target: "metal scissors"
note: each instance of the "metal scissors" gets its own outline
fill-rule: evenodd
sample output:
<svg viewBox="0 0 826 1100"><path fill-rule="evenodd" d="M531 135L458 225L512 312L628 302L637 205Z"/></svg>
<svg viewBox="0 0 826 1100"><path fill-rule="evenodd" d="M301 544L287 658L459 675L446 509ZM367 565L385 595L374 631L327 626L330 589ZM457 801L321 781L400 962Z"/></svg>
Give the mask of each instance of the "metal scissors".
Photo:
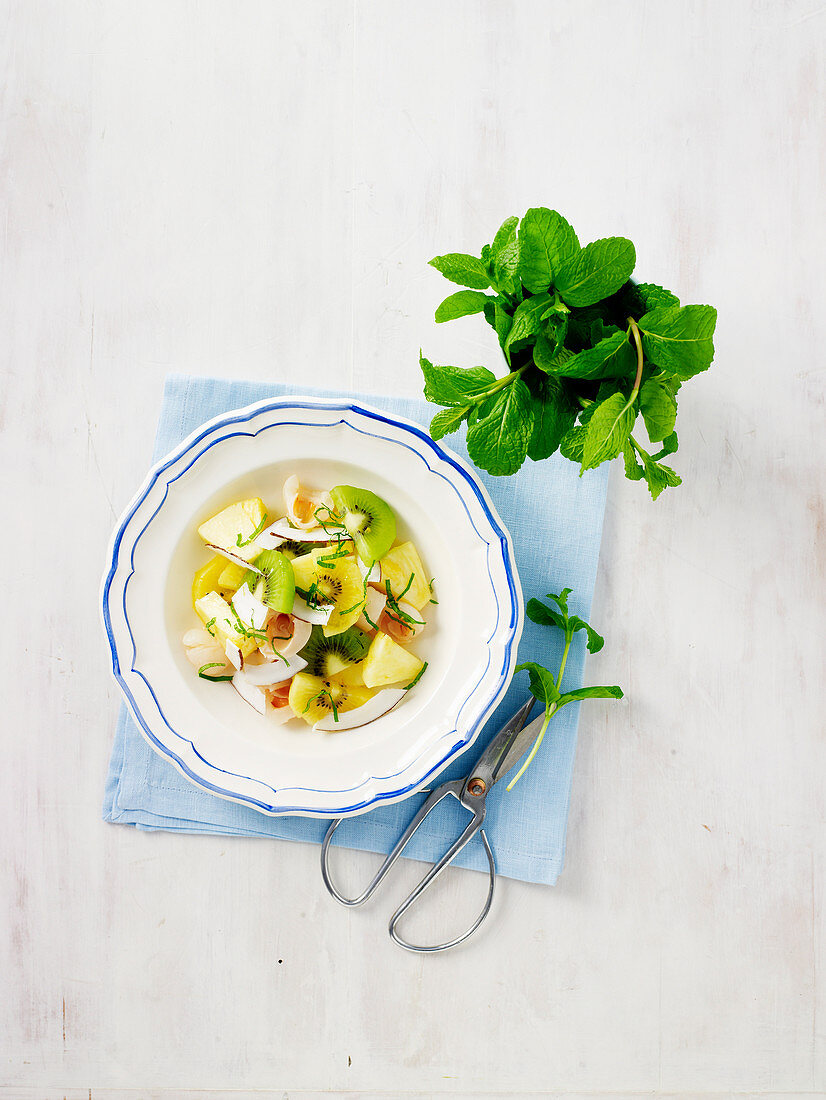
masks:
<svg viewBox="0 0 826 1100"><path fill-rule="evenodd" d="M466 778L446 782L432 791L364 891L355 898L347 898L340 893L332 881L329 868L329 851L332 837L343 819L335 819L328 829L321 847L321 871L324 884L332 896L343 905L350 907L360 906L371 897L429 813L447 796L453 796L473 815L472 819L441 859L436 863L392 915L388 928L391 938L402 947L410 951L428 953L442 951L462 943L479 927L491 908L496 876L494 856L483 827L486 811L486 797L491 788L520 760L536 736L535 723L526 728L526 723L534 701L531 697L509 720L491 740ZM487 897L482 911L467 931L450 941L434 945L416 945L405 940L398 932L397 925L402 916L466 846L478 832L488 859L490 880Z"/></svg>

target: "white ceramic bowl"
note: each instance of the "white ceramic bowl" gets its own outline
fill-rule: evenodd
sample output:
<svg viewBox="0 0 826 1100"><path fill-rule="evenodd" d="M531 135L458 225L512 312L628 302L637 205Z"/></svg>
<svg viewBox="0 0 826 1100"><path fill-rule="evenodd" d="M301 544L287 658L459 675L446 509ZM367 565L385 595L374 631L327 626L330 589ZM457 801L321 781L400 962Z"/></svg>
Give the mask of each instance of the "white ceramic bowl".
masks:
<svg viewBox="0 0 826 1100"><path fill-rule="evenodd" d="M271 814L343 816L363 813L378 803L402 799L431 779L473 740L504 693L513 671L523 620L522 596L510 538L484 489L466 464L411 422L353 402L295 397L260 402L209 420L153 468L113 532L102 590L102 614L115 674L135 721L152 746L201 788ZM433 582L438 605L425 605L428 624L414 648L430 664L421 680L390 713L362 728L326 735L296 721L280 726L255 712L226 684L210 684L199 678L185 656L180 636L197 623L191 604L191 574L208 557L196 531L198 524L237 498L259 496L279 515L282 483L291 472L316 489L346 482L370 488L388 501L397 516L399 537L413 537Z"/></svg>

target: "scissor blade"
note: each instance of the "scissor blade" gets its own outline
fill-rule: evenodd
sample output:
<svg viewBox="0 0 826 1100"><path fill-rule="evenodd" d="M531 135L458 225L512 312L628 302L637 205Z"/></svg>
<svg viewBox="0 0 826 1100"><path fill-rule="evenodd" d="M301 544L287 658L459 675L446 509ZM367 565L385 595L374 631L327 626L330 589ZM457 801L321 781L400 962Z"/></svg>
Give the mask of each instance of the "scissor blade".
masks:
<svg viewBox="0 0 826 1100"><path fill-rule="evenodd" d="M469 779L481 778L488 789L516 764L525 753L535 737L536 731L530 736L526 736L525 725L534 701L531 697L508 721L489 743L469 775Z"/></svg>
<svg viewBox="0 0 826 1100"><path fill-rule="evenodd" d="M544 712L537 719L522 728L503 757L501 762L493 778L494 784L520 762L535 740L544 720Z"/></svg>

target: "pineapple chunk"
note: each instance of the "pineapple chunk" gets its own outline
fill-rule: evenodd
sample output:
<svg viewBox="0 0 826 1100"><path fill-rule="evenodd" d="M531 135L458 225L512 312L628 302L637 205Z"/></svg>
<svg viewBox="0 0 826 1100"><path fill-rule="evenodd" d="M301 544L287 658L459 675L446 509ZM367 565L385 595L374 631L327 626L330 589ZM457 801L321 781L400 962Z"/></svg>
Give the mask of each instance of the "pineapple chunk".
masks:
<svg viewBox="0 0 826 1100"><path fill-rule="evenodd" d="M262 549L254 542L248 542L254 532L260 528L266 516L266 512L263 502L260 498L251 498L229 506L202 524L198 529L198 533L205 542L233 554L247 562L252 562ZM238 545L239 541L246 545Z"/></svg>
<svg viewBox="0 0 826 1100"><path fill-rule="evenodd" d="M211 631L215 633L216 639L223 646L228 641L237 647L245 658L258 648L258 640L244 636L237 628L237 624L228 604L217 591L212 591L195 601L195 610L205 625L209 623Z"/></svg>
<svg viewBox="0 0 826 1100"><path fill-rule="evenodd" d="M233 593L239 589L245 578L248 571L238 564L228 561L224 558L219 558L224 568L218 578L218 589Z"/></svg>
<svg viewBox="0 0 826 1100"><path fill-rule="evenodd" d="M380 560L381 570L381 587L384 588L385 582L389 580L394 598L399 599L410 581L410 585L404 595L404 600L418 610L430 599L431 593L426 572L414 544L409 541L394 547Z"/></svg>
<svg viewBox="0 0 826 1100"><path fill-rule="evenodd" d="M293 567L296 587L300 588L306 592L310 587L315 577L316 567L316 561L314 553L312 552L293 559L291 563Z"/></svg>
<svg viewBox="0 0 826 1100"><path fill-rule="evenodd" d="M423 667L423 662L409 651L396 643L386 634L378 631L362 664L362 675L365 686L369 688L381 687L401 682L408 683L414 680Z"/></svg>
<svg viewBox="0 0 826 1100"><path fill-rule="evenodd" d="M203 597L210 592L222 589L220 577L227 562L221 555L216 555L202 567L196 571L193 578L192 591L193 607Z"/></svg>

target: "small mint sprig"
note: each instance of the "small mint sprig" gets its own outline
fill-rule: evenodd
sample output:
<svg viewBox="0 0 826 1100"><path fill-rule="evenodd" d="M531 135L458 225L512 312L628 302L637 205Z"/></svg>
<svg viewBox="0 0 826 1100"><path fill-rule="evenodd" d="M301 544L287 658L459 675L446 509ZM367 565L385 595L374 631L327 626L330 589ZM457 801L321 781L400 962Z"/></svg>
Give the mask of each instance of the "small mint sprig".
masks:
<svg viewBox="0 0 826 1100"><path fill-rule="evenodd" d="M549 593L546 598L554 602L556 607L552 607L535 598L529 600L526 609L527 616L535 623L559 628L564 632L565 644L560 665L556 675L536 662L525 662L517 665L515 672L528 670L530 679L530 690L534 697L545 706L544 721L525 761L506 789L510 791L528 768L541 744L551 719L556 712L569 703L589 698L623 698L623 690L618 686L593 686L562 692L561 686L571 644L575 633L584 629L587 636L587 650L594 654L603 648L604 640L591 626L580 617L569 613L567 600L572 590L567 588L557 595Z"/></svg>

